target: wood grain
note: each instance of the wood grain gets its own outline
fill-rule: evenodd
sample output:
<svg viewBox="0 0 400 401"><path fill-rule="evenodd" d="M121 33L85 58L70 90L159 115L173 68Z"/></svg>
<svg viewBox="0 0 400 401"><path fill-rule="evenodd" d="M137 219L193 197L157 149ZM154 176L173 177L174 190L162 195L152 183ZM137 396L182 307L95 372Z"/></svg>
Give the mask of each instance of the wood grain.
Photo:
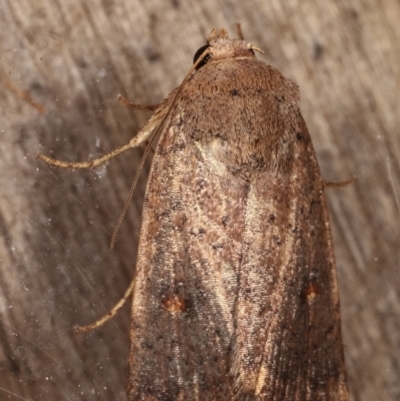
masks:
<svg viewBox="0 0 400 401"><path fill-rule="evenodd" d="M83 160L106 152L128 141L150 116L145 112L132 112L117 101L118 93L137 103L158 103L181 81L191 65L192 58L212 27L224 27L234 34L234 23L240 20L246 39L266 51L262 59L299 84L302 96L301 106L326 180L343 180L354 174L356 182L347 188L328 190L341 296L344 342L352 399L359 401L392 401L400 399L400 277L398 270L400 255L400 166L400 115L398 101L400 90L400 3L394 0L324 1L309 0L284 2L273 0L183 2L178 0L128 1L6 1L0 2L0 86L0 172L0 283L0 398L7 400L126 400L129 308L103 327L89 334L75 334L73 325L90 323L107 311L121 297L133 276L141 207L147 167L121 230L115 252L108 249L109 240L140 159L140 151L120 156L101 170L77 172L55 170L35 161L38 152L66 160Z"/></svg>

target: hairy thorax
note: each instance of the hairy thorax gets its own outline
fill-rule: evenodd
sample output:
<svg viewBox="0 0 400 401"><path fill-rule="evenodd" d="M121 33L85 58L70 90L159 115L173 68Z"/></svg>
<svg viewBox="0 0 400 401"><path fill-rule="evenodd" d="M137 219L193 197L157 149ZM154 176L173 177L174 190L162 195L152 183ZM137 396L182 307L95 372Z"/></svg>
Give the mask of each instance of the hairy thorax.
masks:
<svg viewBox="0 0 400 401"><path fill-rule="evenodd" d="M201 151L204 157L208 156L231 172L248 179L256 173L267 168L283 168L290 163L292 139L290 135L298 129L292 126L298 121L298 112L297 102L299 95L297 86L281 75L279 71L259 61L244 56L232 59L223 59L210 62L192 76L183 91L179 103L185 104L184 111L181 115L181 121L189 128L190 136L187 140L193 140ZM224 110L228 105L231 111L228 115ZM208 68L213 68L213 74L208 73Z"/></svg>

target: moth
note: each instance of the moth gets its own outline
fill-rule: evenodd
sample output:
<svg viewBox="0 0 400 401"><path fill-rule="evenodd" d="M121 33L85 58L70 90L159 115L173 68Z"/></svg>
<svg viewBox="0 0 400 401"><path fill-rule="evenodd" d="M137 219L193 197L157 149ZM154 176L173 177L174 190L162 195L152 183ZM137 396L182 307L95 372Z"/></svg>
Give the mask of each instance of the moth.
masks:
<svg viewBox="0 0 400 401"><path fill-rule="evenodd" d="M40 155L40 159L60 167L81 168L94 167L121 152L149 141L157 141L143 207L141 232L134 279L123 300L132 297L128 391L128 401L224 400L263 401L344 401L349 399L342 341L337 278L323 182L310 136L297 104L300 97L298 86L283 76L279 71L256 58L257 48L244 40L239 28L239 39L230 39L224 29L213 29L206 44L198 50L192 67L180 86L174 90L155 108L155 112L143 129L126 145L96 160L80 163L62 162Z"/></svg>

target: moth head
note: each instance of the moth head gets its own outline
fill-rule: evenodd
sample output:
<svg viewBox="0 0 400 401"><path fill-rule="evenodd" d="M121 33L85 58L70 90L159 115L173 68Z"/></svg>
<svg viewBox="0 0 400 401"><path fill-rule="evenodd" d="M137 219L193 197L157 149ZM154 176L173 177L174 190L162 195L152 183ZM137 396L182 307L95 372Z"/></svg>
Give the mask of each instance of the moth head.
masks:
<svg viewBox="0 0 400 401"><path fill-rule="evenodd" d="M213 29L208 37L207 44L199 48L195 53L193 62L196 70L197 70L212 60L216 60L228 58L255 58L255 51L263 53L260 49L245 41L241 30L240 25L238 25L239 39L230 39L227 32L224 28L220 29Z"/></svg>

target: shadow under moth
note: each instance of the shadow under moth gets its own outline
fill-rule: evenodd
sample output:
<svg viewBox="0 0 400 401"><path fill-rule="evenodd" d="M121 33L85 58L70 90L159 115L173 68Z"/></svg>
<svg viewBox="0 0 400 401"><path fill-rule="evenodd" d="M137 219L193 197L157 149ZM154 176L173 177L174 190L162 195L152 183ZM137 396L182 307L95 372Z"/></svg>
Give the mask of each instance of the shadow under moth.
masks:
<svg viewBox="0 0 400 401"><path fill-rule="evenodd" d="M323 182L308 131L297 104L299 97L298 87L278 71L255 57L256 48L244 40L239 27L239 39L229 39L225 29L211 31L207 45L198 50L192 67L179 87L157 106L148 106L156 111L143 129L127 144L98 159L80 163L63 162L39 155L40 159L58 167L79 168L94 167L127 149L157 140L143 207L142 223L135 277L124 297L109 315L113 315L127 298L132 297L128 391L128 401L223 400L273 401L344 401L349 399L341 335L339 301L335 264ZM82 330L88 330L107 320L108 316Z"/></svg>

